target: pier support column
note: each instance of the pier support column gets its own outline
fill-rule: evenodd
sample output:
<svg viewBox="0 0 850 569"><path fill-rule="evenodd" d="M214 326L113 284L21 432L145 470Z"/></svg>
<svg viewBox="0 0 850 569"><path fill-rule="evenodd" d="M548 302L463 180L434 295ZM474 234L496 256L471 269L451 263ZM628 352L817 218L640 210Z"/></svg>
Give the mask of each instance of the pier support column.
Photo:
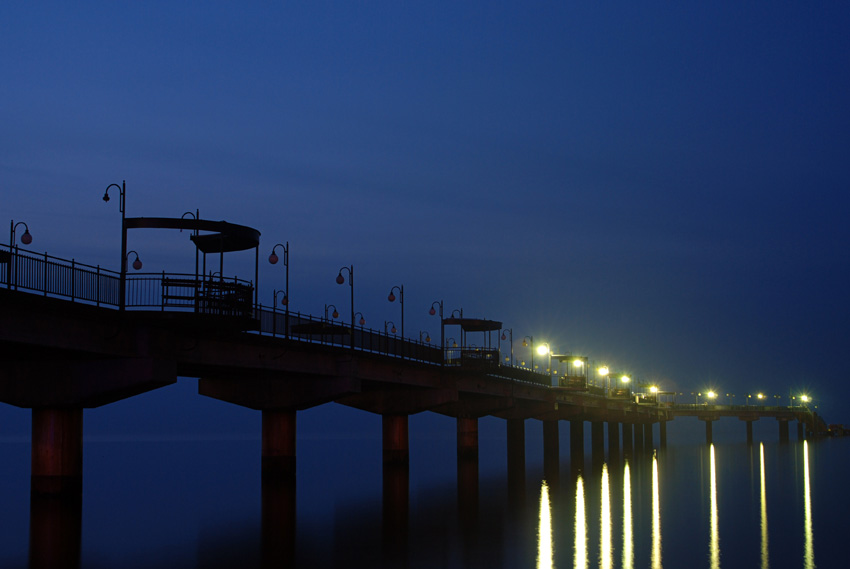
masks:
<svg viewBox="0 0 850 569"><path fill-rule="evenodd" d="M636 454L641 454L645 451L644 431L644 427L643 423L634 423L634 449Z"/></svg>
<svg viewBox="0 0 850 569"><path fill-rule="evenodd" d="M705 424L706 440L706 444L709 445L713 444L713 419L704 419Z"/></svg>
<svg viewBox="0 0 850 569"><path fill-rule="evenodd" d="M753 436L753 421L746 421L746 437L747 445L752 446L754 437Z"/></svg>
<svg viewBox="0 0 850 569"><path fill-rule="evenodd" d="M573 472L580 471L584 471L584 423L580 420L570 420L570 452L571 468Z"/></svg>
<svg viewBox="0 0 850 569"><path fill-rule="evenodd" d="M600 421L591 421L591 460L595 471L598 467L601 471L601 467L605 460L604 435L604 423Z"/></svg>
<svg viewBox="0 0 850 569"><path fill-rule="evenodd" d="M633 423L622 422L623 447L624 455L627 456L631 456L633 453Z"/></svg>
<svg viewBox="0 0 850 569"><path fill-rule="evenodd" d="M667 444L667 420L663 420L659 422L659 443L661 448L666 448Z"/></svg>
<svg viewBox="0 0 850 569"><path fill-rule="evenodd" d="M81 494L82 490L83 432L83 408L32 408L31 472L31 492L35 494Z"/></svg>
<svg viewBox="0 0 850 569"><path fill-rule="evenodd" d="M472 417L457 417L457 470L458 492L458 504L463 520L469 522L476 519L478 509L479 489L479 455L478 418Z"/></svg>
<svg viewBox="0 0 850 569"><path fill-rule="evenodd" d="M296 473L296 411L283 409L264 409L262 413L262 449L261 468L263 477L294 477Z"/></svg>
<svg viewBox="0 0 850 569"><path fill-rule="evenodd" d="M789 423L788 419L778 418L779 426L779 437L780 443L789 443Z"/></svg>
<svg viewBox="0 0 850 569"><path fill-rule="evenodd" d="M383 442L383 464L409 465L409 450L408 415L386 414L382 416Z"/></svg>
<svg viewBox="0 0 850 569"><path fill-rule="evenodd" d="M620 423L613 421L608 421L608 438L609 460L613 462L618 458L620 451Z"/></svg>
<svg viewBox="0 0 850 569"><path fill-rule="evenodd" d="M802 421L798 421L797 424L797 440L802 442L805 438L804 429L804 424Z"/></svg>
<svg viewBox="0 0 850 569"><path fill-rule="evenodd" d="M524 495L525 481L525 438L524 419L507 419L507 443L508 465L508 479L509 491L513 498L521 499Z"/></svg>
<svg viewBox="0 0 850 569"><path fill-rule="evenodd" d="M459 461L462 460L466 461L471 460L478 461L479 453L478 419L473 417L457 417L457 456Z"/></svg>
<svg viewBox="0 0 850 569"><path fill-rule="evenodd" d="M643 424L644 430L644 439L645 449L650 451L654 448L653 439L653 423L649 422Z"/></svg>
<svg viewBox="0 0 850 569"><path fill-rule="evenodd" d="M548 482L550 487L557 484L559 477L560 449L559 446L559 422L556 420L543 420L543 427L544 476Z"/></svg>

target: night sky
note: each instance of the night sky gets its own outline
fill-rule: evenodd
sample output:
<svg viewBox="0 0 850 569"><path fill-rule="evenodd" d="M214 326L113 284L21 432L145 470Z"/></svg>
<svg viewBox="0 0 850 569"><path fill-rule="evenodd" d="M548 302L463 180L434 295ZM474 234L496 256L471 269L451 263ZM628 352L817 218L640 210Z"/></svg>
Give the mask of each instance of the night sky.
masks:
<svg viewBox="0 0 850 569"><path fill-rule="evenodd" d="M425 331L439 339L439 322L427 312L433 301L444 299L446 312L462 308L465 316L497 319L513 330L515 354L524 335L550 344L555 352L581 354L664 389L688 394L711 387L724 395L720 402L743 403L746 393L809 393L828 422L850 422L850 388L847 381L850 175L850 4L757 2L424 2L8 2L0 3L0 207L7 220L26 221L33 238L31 250L118 270L120 255L119 201L102 202L105 186L127 180L127 216L176 217L197 209L203 218L249 225L261 231L260 302L271 305L273 290L284 288L284 268L264 262L274 243L290 242L290 309L320 316L330 302L349 320L348 287L334 283L340 266L355 265L355 307L373 328L400 321L399 304L386 301L391 286L404 284L406 336ZM138 251L146 271L193 272L194 252L186 232L131 232L129 248ZM175 387L117 404L121 413L156 414L176 400L185 406L172 431L233 408ZM224 272L252 280L254 253L236 254ZM22 413L3 405L0 426L14 432Z"/></svg>

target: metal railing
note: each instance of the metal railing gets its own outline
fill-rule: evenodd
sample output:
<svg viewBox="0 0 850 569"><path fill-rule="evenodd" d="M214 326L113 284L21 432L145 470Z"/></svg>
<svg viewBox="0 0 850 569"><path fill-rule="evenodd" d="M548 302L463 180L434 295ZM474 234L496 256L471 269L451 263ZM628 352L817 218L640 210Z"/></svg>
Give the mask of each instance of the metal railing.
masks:
<svg viewBox="0 0 850 569"><path fill-rule="evenodd" d="M131 310L178 311L241 317L253 322L252 326L245 326L246 331L312 343L345 347L371 353L435 365L472 370L516 381L548 385L549 376L518 367L500 364L498 350L474 348L441 348L419 340L405 338L360 326L355 327L300 313L253 305L253 283L235 278L225 278L191 274L162 272L125 274L125 308ZM0 284L8 289L114 308L121 307L120 289L122 273L48 255L34 253L7 246L0 246Z"/></svg>

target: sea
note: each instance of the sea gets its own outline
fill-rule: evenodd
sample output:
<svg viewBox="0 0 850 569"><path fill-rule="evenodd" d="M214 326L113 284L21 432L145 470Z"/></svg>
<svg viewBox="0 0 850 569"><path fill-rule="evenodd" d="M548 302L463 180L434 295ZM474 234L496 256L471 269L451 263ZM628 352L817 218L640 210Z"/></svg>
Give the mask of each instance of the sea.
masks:
<svg viewBox="0 0 850 569"><path fill-rule="evenodd" d="M382 465L380 418L332 404L327 410L299 412L297 475L294 480L262 480L259 427L234 433L145 434L89 432L84 436L84 476L82 498L68 503L29 496L30 443L27 435L0 435L0 567L164 568L277 567L332 568L638 568L703 569L761 568L842 569L850 566L850 484L850 438L810 438L780 443L775 423L761 425L752 444L746 444L744 424L730 419L727 431L716 429L713 444L706 443L700 422L683 419L669 423L667 444L662 447L656 430L653 447L628 455L607 452L603 460L592 461L588 437L586 460L570 463L568 422L560 426L561 459L557 473L544 475L540 421L527 420L525 476L508 475L505 422L489 416L480 420L478 471L458 468L454 419L426 413L410 417L410 468L391 470Z"/></svg>

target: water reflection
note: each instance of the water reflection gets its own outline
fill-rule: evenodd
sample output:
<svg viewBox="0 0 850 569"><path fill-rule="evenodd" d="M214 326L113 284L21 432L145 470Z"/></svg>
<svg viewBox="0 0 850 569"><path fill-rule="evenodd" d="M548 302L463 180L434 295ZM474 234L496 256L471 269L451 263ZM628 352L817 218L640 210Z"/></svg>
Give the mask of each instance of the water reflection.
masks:
<svg viewBox="0 0 850 569"><path fill-rule="evenodd" d="M807 569L812 569L815 567L814 560L813 539L811 510L810 477L809 466L808 441L803 440L804 464L804 560L804 567Z"/></svg>
<svg viewBox="0 0 850 569"><path fill-rule="evenodd" d="M623 544L622 563L623 569L632 569L634 560L632 517L631 486L629 462L626 458L624 466L623 493Z"/></svg>
<svg viewBox="0 0 850 569"><path fill-rule="evenodd" d="M657 457L653 452L652 469L652 542L651 565L652 569L661 569L662 565L661 558L661 538L660 515L660 506L659 483Z"/></svg>
<svg viewBox="0 0 850 569"><path fill-rule="evenodd" d="M764 444L760 442L760 508L761 550L761 569L768 569L769 565L768 534L767 508L766 503L765 470Z"/></svg>
<svg viewBox="0 0 850 569"><path fill-rule="evenodd" d="M544 479L541 486L540 505L539 509L538 550L537 569L551 569L553 566L553 551L552 536L551 515L548 485Z"/></svg>
<svg viewBox="0 0 850 569"><path fill-rule="evenodd" d="M711 569L719 569L720 565L719 532L718 527L717 492L715 448L712 443L710 446L710 540L710 565Z"/></svg>
<svg viewBox="0 0 850 569"><path fill-rule="evenodd" d="M575 546L574 567L577 569L584 569L588 567L587 543L587 534L585 510L584 488L582 475L578 474L576 481L575 527L574 526Z"/></svg>
<svg viewBox="0 0 850 569"><path fill-rule="evenodd" d="M613 554L611 542L611 518L609 488L608 473L607 464L602 464L600 530L600 567L603 569L610 569L612 566L612 556Z"/></svg>

